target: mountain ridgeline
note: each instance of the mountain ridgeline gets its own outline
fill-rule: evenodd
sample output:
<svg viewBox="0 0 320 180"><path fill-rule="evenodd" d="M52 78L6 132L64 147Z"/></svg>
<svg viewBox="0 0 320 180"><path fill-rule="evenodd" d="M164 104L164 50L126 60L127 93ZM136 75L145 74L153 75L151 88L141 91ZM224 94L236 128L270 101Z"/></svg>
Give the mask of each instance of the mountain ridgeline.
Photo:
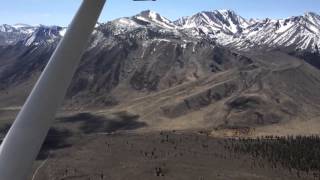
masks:
<svg viewBox="0 0 320 180"><path fill-rule="evenodd" d="M302 121L315 118L320 115L320 52L320 16L314 13L277 20L268 19L260 20L248 20L229 10L219 10L204 12L172 21L152 11L144 11L137 15L118 19L97 25L68 91L64 107L71 109L81 107L103 109L123 110L136 114L150 126L157 128L177 129L194 128L210 128L257 127L290 122L294 120ZM5 25L0 26L0 107L21 105L65 32L66 28L55 26L31 26L21 24L13 26Z"/></svg>

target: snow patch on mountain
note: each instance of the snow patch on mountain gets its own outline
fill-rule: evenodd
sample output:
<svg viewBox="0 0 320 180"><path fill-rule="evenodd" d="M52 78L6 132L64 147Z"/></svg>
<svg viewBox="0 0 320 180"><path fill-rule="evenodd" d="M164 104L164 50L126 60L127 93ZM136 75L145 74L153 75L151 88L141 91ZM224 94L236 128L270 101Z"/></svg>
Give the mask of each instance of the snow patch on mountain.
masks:
<svg viewBox="0 0 320 180"><path fill-rule="evenodd" d="M62 37L64 37L65 33L66 35L67 28L63 28L63 29L59 31L59 35Z"/></svg>

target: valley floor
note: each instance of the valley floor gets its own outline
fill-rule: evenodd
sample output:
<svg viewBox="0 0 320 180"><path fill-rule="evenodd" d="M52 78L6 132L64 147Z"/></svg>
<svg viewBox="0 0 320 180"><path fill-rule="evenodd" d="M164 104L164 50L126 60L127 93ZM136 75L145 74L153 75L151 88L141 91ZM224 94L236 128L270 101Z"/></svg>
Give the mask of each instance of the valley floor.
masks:
<svg viewBox="0 0 320 180"><path fill-rule="evenodd" d="M180 180L210 180L214 179L229 180L233 179L240 180L244 180L291 179L313 179L312 173L306 173L288 169L281 166L275 167L262 158L254 158L248 154L236 153L227 148L227 139L219 139L195 132L172 131L168 132L139 133L125 131L121 132L108 134L97 134L70 138L67 142L70 146L49 153L49 155L41 160L37 161L32 180L42 180L46 179L51 180L104 180L108 179L117 180L140 180L144 179L148 180L155 179Z"/></svg>
<svg viewBox="0 0 320 180"><path fill-rule="evenodd" d="M239 142L239 138L272 135L286 136L291 135L307 135L318 134L319 124L317 118L309 120L272 125L247 131L239 130L183 130L174 130L160 131L139 120L138 116L125 112L112 113L103 117L95 113L76 113L72 112L60 114L50 132L34 166L32 174L28 180L123 180L127 179L134 180L149 180L156 179L179 180L210 180L214 179L221 180L261 180L276 179L274 180L314 179L320 177L319 173L308 172L289 168L280 164L283 162L271 163L265 158L252 156L253 154L236 151L237 145L231 148L230 144ZM12 109L1 110L0 133L3 137L10 123L15 116L18 110ZM312 143L316 147L319 143ZM235 135L239 137L234 139Z"/></svg>

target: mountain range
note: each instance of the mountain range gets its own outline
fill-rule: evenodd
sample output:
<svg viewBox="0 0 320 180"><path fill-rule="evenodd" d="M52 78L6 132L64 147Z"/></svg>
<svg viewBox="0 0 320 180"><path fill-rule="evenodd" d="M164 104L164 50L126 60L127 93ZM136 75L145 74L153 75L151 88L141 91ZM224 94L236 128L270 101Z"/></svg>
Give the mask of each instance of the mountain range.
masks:
<svg viewBox="0 0 320 180"><path fill-rule="evenodd" d="M172 21L155 12L147 10L131 17L120 18L106 23L97 24L85 53L71 85L64 105L65 109L95 109L91 112L103 114L125 111L140 116L139 120L145 122L150 128L171 129L208 128L225 129L239 128L281 127L294 122L303 123L308 120L312 121L320 115L320 15L310 12L303 15L278 20L270 19L246 19L229 10L204 11L191 16ZM23 24L0 26L0 107L21 106L58 43L66 31L66 27L52 26L31 26Z"/></svg>
<svg viewBox="0 0 320 180"><path fill-rule="evenodd" d="M280 47L292 47L299 50L319 51L320 17L318 14L309 11L302 16L295 16L284 19L271 19L267 18L262 20L252 19L248 20L240 16L233 11L229 10L204 11L189 17L183 17L175 21L171 21L157 13L149 10L141 13L135 16L127 18L120 18L105 24L97 24L97 28L104 28L104 26L112 24L118 28L116 33L135 30L143 27L158 28L176 35L186 35L195 38L207 38L216 40L220 45L229 46L239 49L247 49L260 47L264 48L267 47L271 48ZM64 35L66 28L55 26L33 26L22 24L17 24L12 26L8 25L0 25L0 44L4 45L13 44L23 40L27 46L42 40L50 42Z"/></svg>

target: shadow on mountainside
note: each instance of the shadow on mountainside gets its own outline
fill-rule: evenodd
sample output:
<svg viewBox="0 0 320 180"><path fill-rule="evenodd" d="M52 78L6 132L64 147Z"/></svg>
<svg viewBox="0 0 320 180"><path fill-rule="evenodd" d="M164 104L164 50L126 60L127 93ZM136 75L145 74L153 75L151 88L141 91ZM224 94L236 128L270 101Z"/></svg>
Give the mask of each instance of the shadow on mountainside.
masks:
<svg viewBox="0 0 320 180"><path fill-rule="evenodd" d="M119 130L132 130L140 128L146 126L147 124L143 122L138 122L137 120L139 119L139 115L135 115L129 114L126 112L120 112L113 114L114 116L115 117L109 118L103 116L99 116L88 113L80 113L72 116L59 118L59 122L62 123L80 123L80 125L79 130L83 133L87 134L94 133L99 133L103 132L110 133Z"/></svg>

